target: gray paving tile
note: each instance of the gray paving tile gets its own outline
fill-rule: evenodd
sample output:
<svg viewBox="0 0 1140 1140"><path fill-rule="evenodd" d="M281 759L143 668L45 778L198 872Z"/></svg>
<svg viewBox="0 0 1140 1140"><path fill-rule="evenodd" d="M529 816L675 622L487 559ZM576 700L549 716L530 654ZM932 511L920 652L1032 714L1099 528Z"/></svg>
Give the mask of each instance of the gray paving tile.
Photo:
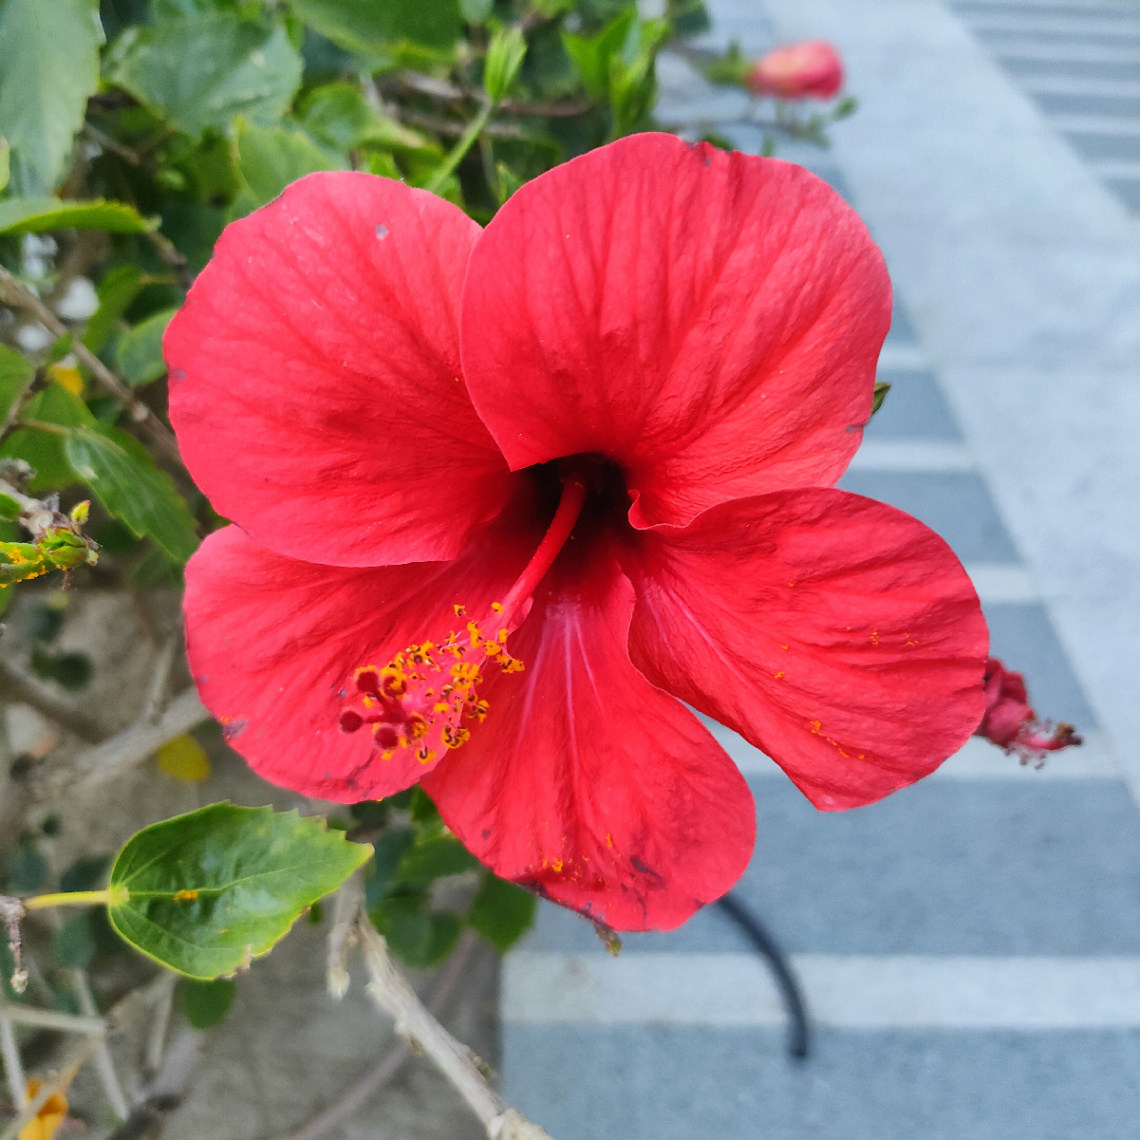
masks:
<svg viewBox="0 0 1140 1140"><path fill-rule="evenodd" d="M889 503L917 517L941 535L964 562L1018 562L1019 558L984 481L979 475L963 473L905 473L866 471L849 471L838 484L845 489Z"/></svg>
<svg viewBox="0 0 1140 1140"><path fill-rule="evenodd" d="M1033 95L1035 102L1048 114L1077 114L1100 115L1119 117L1140 116L1140 96L1110 96L1100 95L1049 93L1041 92Z"/></svg>
<svg viewBox="0 0 1140 1140"><path fill-rule="evenodd" d="M1087 133L1065 132L1065 137L1081 156L1090 160L1140 160L1140 134L1134 135L1099 133Z"/></svg>
<svg viewBox="0 0 1140 1140"><path fill-rule="evenodd" d="M883 405L864 431L867 439L923 439L947 441L962 439L961 433L941 394L935 376L927 370L909 370L879 368L878 379L891 383L892 387Z"/></svg>
<svg viewBox="0 0 1140 1140"><path fill-rule="evenodd" d="M1004 57L1001 64L1016 78L1058 77L1135 82L1140 80L1140 64L1123 62L1070 60L1029 60Z"/></svg>
<svg viewBox="0 0 1140 1140"><path fill-rule="evenodd" d="M892 321L888 335L888 341L895 343L917 344L918 337L915 329L904 307L896 295L892 317Z"/></svg>
<svg viewBox="0 0 1140 1140"><path fill-rule="evenodd" d="M1140 179L1105 179L1106 183L1123 202L1128 209L1134 212L1140 212Z"/></svg>
<svg viewBox="0 0 1140 1140"><path fill-rule="evenodd" d="M1056 47L1060 54L1072 47L1082 47L1136 50L1140 49L1140 35L1088 32L1081 34L1070 31L1053 31L1042 29L1015 31L990 30L983 26L974 29L975 37L998 53L1004 48L1014 49L1027 46L1040 47Z"/></svg>
<svg viewBox="0 0 1140 1140"><path fill-rule="evenodd" d="M982 16L1004 14L1029 19L1040 17L1047 19L1064 18L1078 20L1085 18L1097 20L1130 19L1138 14L1137 6L1129 0L1105 3L1101 0L1093 0L1089 3L1061 4L1041 4L1023 3L1018 0L1011 3L998 0L955 0L949 6L954 11L968 18L973 15Z"/></svg>
<svg viewBox="0 0 1140 1140"><path fill-rule="evenodd" d="M987 604L985 611L991 634L991 651L1012 666L1026 672L1035 706L1041 716L1074 724L1088 733L1096 728L1096 717L1071 666L1044 606L1037 604Z"/></svg>
<svg viewBox="0 0 1140 1140"><path fill-rule="evenodd" d="M758 911L788 951L806 953L1035 955L1134 954L1140 951L1140 817L1122 781L1044 781L1031 770L1020 770L1009 781L945 781L920 783L866 808L840 813L818 813L790 782L776 776L751 780L758 816L757 854L735 893ZM624 953L647 951L721 952L747 950L748 945L722 913L709 907L676 932L626 936ZM604 952L590 924L563 910L544 904L529 949Z"/></svg>
<svg viewBox="0 0 1140 1140"><path fill-rule="evenodd" d="M1140 1115L1140 1033L1129 1031L1021 1035L1013 1033L866 1033L830 1031L817 1034L817 1053L805 1064L790 1063L782 1053L783 1035L775 1030L714 1031L692 1028L607 1029L510 1027L505 1040L506 1096L562 1140L584 1140L612 1136L628 1140L757 1140L1133 1140Z"/></svg>

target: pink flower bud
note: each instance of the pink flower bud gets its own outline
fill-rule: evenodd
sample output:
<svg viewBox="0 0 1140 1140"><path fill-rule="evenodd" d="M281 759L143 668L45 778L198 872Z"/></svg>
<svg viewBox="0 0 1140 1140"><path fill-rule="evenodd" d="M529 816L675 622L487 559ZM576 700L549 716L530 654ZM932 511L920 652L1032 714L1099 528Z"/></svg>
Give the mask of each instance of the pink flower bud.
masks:
<svg viewBox="0 0 1140 1140"><path fill-rule="evenodd" d="M839 54L830 43L820 40L811 40L784 46L771 50L757 62L745 77L745 84L754 94L789 100L812 99L826 100L837 94L843 83L843 66Z"/></svg>
<svg viewBox="0 0 1140 1140"><path fill-rule="evenodd" d="M999 658L987 658L984 681L986 712L975 734L990 741L1009 753L1016 753L1023 764L1031 761L1040 765L1046 753L1083 743L1072 726L1064 723L1039 722L1035 711L1028 702L1027 690L1022 674L1005 668Z"/></svg>

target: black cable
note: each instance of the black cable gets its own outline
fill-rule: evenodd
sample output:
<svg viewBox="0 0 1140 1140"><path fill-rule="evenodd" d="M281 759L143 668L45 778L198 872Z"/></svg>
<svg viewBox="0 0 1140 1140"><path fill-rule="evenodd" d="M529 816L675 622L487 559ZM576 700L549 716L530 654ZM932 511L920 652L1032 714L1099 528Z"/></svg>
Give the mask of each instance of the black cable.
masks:
<svg viewBox="0 0 1140 1140"><path fill-rule="evenodd" d="M718 900L718 905L747 936L757 950L767 961L783 998L789 1020L788 1048L790 1056L798 1060L805 1059L809 1053L810 1033L806 1004L798 981L786 956L757 916L730 892Z"/></svg>

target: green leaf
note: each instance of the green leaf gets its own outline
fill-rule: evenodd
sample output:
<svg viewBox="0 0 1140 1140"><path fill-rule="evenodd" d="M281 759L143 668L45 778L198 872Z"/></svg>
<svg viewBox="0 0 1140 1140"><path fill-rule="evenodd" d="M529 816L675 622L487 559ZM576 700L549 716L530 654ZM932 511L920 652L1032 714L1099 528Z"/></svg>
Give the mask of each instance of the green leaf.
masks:
<svg viewBox="0 0 1140 1140"><path fill-rule="evenodd" d="M303 101L298 116L303 128L320 142L342 152L366 145L410 151L438 151L438 146L425 136L374 110L368 104L358 86L345 82L334 82L315 88Z"/></svg>
<svg viewBox="0 0 1140 1140"><path fill-rule="evenodd" d="M29 233L38 233L68 228L94 229L110 233L144 233L157 227L157 220L148 220L127 204L99 199L87 201L68 201L51 198L13 198L0 202L0 234L19 235Z"/></svg>
<svg viewBox="0 0 1140 1140"><path fill-rule="evenodd" d="M463 31L463 21L458 0L292 0L292 7L303 20L319 33L350 51L375 53L386 43L409 41L430 47L449 48L459 40Z"/></svg>
<svg viewBox="0 0 1140 1140"><path fill-rule="evenodd" d="M10 147L6 140L0 136L0 191L2 191L7 187L10 177Z"/></svg>
<svg viewBox="0 0 1140 1140"><path fill-rule="evenodd" d="M401 861L396 877L399 885L414 888L423 888L429 886L436 879L461 873L479 865L477 861L458 839L451 836L438 836L416 845L407 852Z"/></svg>
<svg viewBox="0 0 1140 1140"><path fill-rule="evenodd" d="M494 4L494 0L460 0L460 8L464 19L471 24L482 24L490 14Z"/></svg>
<svg viewBox="0 0 1140 1140"><path fill-rule="evenodd" d="M189 1023L195 1029L202 1030L207 1029L220 1022L229 1011L233 1003L236 991L236 984L230 979L221 978L211 981L188 979L182 985L182 1002Z"/></svg>
<svg viewBox="0 0 1140 1140"><path fill-rule="evenodd" d="M370 909L385 898L390 892L396 881L397 869L404 856L414 843L415 835L411 828L399 828L384 833L375 841L373 858L365 874L365 891L366 907Z"/></svg>
<svg viewBox="0 0 1140 1140"><path fill-rule="evenodd" d="M99 352L143 286L145 276L142 269L135 265L122 265L108 271L97 288L99 307L89 320L83 338L84 345L93 352Z"/></svg>
<svg viewBox="0 0 1140 1140"><path fill-rule="evenodd" d="M118 370L132 386L139 386L157 380L167 372L162 351L162 339L168 325L177 312L177 308L169 308L151 315L123 335L116 348L116 365Z"/></svg>
<svg viewBox="0 0 1140 1140"><path fill-rule="evenodd" d="M90 912L85 911L71 919L54 934L52 941L52 950L53 956L58 964L65 967L83 969L88 965L97 952L97 946L90 918Z"/></svg>
<svg viewBox="0 0 1140 1140"><path fill-rule="evenodd" d="M8 854L5 867L7 890L11 893L25 895L41 889L47 881L49 868L46 860L29 835L22 834Z"/></svg>
<svg viewBox="0 0 1140 1140"><path fill-rule="evenodd" d="M87 655L77 652L52 653L37 645L33 650L30 662L34 673L45 680L52 680L68 691L77 692L87 687L94 673L93 663Z"/></svg>
<svg viewBox="0 0 1140 1140"><path fill-rule="evenodd" d="M488 97L497 104L505 97L514 81L526 55L527 47L522 29L516 26L509 29L500 29L495 32L488 47L484 67L483 84Z"/></svg>
<svg viewBox="0 0 1140 1140"><path fill-rule="evenodd" d="M621 51L633 27L637 10L632 6L620 12L600 33L593 37L586 37L564 32L562 38L563 44L579 73L588 95L596 101L605 101L609 96L611 59Z"/></svg>
<svg viewBox="0 0 1140 1140"><path fill-rule="evenodd" d="M142 450L128 450L113 438L113 428L105 435L87 427L79 427L70 432L65 441L65 454L71 467L95 493L109 513L120 519L139 537L149 534L175 562L184 563L198 546L194 521L184 500L168 474L155 467Z"/></svg>
<svg viewBox="0 0 1140 1140"><path fill-rule="evenodd" d="M59 180L72 147L72 141L83 122L88 97L95 92L98 80L98 50L103 36L94 0L5 0L0 9L0 133L12 148L17 186L22 193L41 194L52 189Z"/></svg>
<svg viewBox="0 0 1140 1140"><path fill-rule="evenodd" d="M0 458L23 458L34 468L36 473L28 486L33 493L49 490L61 490L77 482L77 477L67 457L62 435L29 428L19 428L0 444ZM23 417L66 427L92 426L96 421L83 400L57 384L51 383L32 397L24 407Z"/></svg>
<svg viewBox="0 0 1140 1140"><path fill-rule="evenodd" d="M873 416L880 410L892 386L891 382L883 381L876 381L873 390L873 400L871 414Z"/></svg>
<svg viewBox="0 0 1140 1140"><path fill-rule="evenodd" d="M34 366L19 353L0 343L0 418L6 416L13 402L26 388L34 373Z"/></svg>
<svg viewBox="0 0 1140 1140"><path fill-rule="evenodd" d="M128 29L127 42L117 49L108 77L182 132L195 137L208 128L224 131L239 114L261 125L272 125L285 113L301 80L302 61L282 27L270 28L228 13L158 23L153 27Z"/></svg>
<svg viewBox="0 0 1140 1140"><path fill-rule="evenodd" d="M387 940L393 953L413 967L429 968L444 960L452 951L462 930L462 922L458 915L448 911L424 911L422 900L396 897L388 900L370 912L370 920Z"/></svg>
<svg viewBox="0 0 1140 1140"><path fill-rule="evenodd" d="M346 842L342 832L327 830L321 819L300 817L296 811L276 813L270 808L247 808L221 803L147 827L129 840L116 859L111 875L111 890L129 892L125 901L113 901L108 912L114 928L136 949L181 974L205 980L235 973L272 948L288 931L307 906L334 890L371 856L371 846Z"/></svg>
<svg viewBox="0 0 1140 1140"><path fill-rule="evenodd" d="M529 929L533 922L538 900L533 894L514 884L501 879L486 871L468 914L468 924L504 953Z"/></svg>
<svg viewBox="0 0 1140 1140"><path fill-rule="evenodd" d="M338 165L302 131L281 127L263 128L244 122L239 122L237 140L240 171L248 192L234 207L244 213L272 201L292 182L310 173L337 169Z"/></svg>
<svg viewBox="0 0 1140 1140"><path fill-rule="evenodd" d="M102 855L77 858L60 877L60 891L65 892L87 891L97 889L104 882L110 860L109 856Z"/></svg>

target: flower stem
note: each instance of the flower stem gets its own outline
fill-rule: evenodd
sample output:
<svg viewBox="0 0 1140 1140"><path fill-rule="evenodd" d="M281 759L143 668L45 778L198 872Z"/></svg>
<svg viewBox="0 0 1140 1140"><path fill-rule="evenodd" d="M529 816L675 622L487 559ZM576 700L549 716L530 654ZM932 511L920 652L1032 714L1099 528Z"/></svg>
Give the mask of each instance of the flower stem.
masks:
<svg viewBox="0 0 1140 1140"><path fill-rule="evenodd" d="M488 102L471 122L463 134L423 188L432 193L438 194L441 188L476 141L486 126L494 108L494 104Z"/></svg>
<svg viewBox="0 0 1140 1140"><path fill-rule="evenodd" d="M113 886L103 890L99 890L45 894L22 900L25 910L29 911L59 906L84 905L114 905L121 904L129 899L129 892L123 886Z"/></svg>

